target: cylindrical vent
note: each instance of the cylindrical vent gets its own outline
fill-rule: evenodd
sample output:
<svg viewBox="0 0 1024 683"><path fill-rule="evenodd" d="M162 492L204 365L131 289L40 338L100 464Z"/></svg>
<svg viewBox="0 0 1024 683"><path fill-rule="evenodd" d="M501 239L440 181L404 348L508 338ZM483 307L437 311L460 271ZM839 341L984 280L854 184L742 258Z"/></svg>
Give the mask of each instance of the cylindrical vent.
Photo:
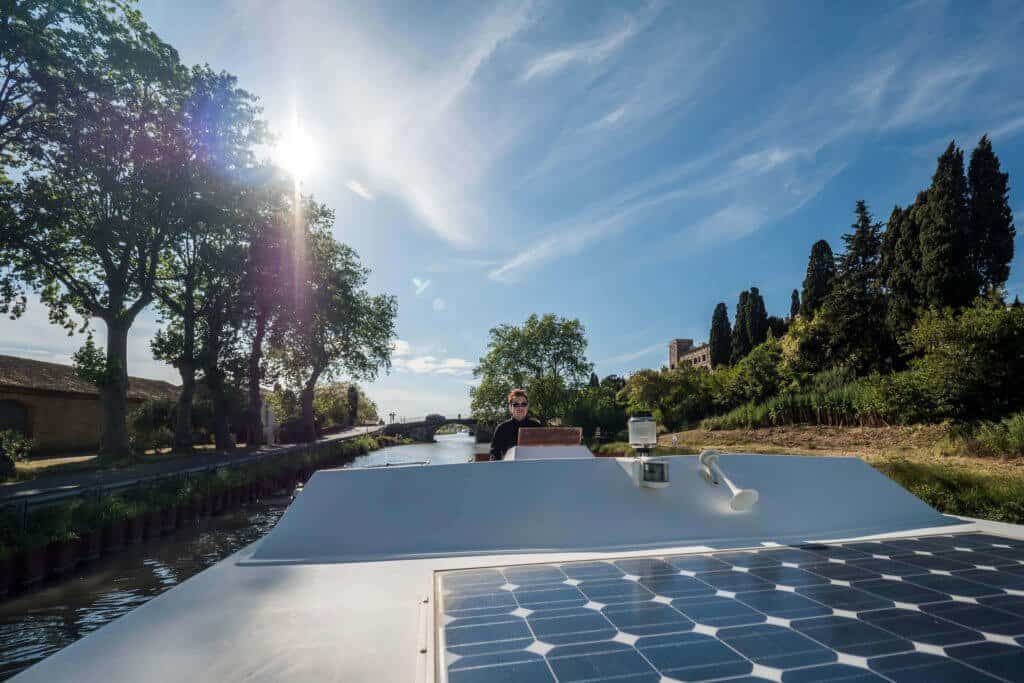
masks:
<svg viewBox="0 0 1024 683"><path fill-rule="evenodd" d="M646 416L630 417L628 424L629 442L631 447L638 448L648 448L657 445L657 428L656 423L652 417Z"/></svg>

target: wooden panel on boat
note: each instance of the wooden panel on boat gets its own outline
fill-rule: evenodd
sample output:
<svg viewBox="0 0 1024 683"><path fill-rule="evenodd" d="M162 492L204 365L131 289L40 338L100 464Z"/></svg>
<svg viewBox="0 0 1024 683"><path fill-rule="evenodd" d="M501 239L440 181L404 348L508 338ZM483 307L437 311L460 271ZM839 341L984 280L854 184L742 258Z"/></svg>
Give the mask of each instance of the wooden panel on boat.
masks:
<svg viewBox="0 0 1024 683"><path fill-rule="evenodd" d="M581 438L581 429L577 427L523 427L518 430L518 446L572 446L580 444Z"/></svg>

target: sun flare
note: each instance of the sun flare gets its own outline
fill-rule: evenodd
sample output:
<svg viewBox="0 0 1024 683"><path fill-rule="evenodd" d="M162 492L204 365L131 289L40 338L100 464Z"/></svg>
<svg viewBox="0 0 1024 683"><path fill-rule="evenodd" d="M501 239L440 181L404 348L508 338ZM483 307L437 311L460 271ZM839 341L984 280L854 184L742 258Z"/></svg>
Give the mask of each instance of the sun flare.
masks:
<svg viewBox="0 0 1024 683"><path fill-rule="evenodd" d="M295 116L290 127L275 144L273 156L274 161L298 181L306 179L315 168L317 159L316 150L313 139L300 126Z"/></svg>

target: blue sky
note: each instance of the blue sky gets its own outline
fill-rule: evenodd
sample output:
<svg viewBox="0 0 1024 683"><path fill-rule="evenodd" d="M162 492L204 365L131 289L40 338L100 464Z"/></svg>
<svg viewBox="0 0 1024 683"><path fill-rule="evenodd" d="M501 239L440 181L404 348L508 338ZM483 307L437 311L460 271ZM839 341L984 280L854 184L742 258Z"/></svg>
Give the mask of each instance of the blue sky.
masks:
<svg viewBox="0 0 1024 683"><path fill-rule="evenodd" d="M760 286L771 314L786 314L791 290L800 286L811 243L824 237L838 250L861 197L881 220L928 184L936 159L952 137L969 150L988 131L1013 186L1024 176L1024 71L1019 49L1024 10L1019 3L629 3L571 2L447 3L146 0L140 7L152 26L191 63L205 62L238 75L242 85L259 96L270 124L285 132L294 113L316 153L303 187L337 210L336 237L354 246L373 271L370 288L399 297L398 342L393 371L367 388L382 410L407 415L467 412L472 367L485 351L489 327L523 321L532 311L579 318L588 329L590 358L601 375L663 365L670 338L707 339L711 311L719 300L733 308L740 289ZM62 337L39 306L0 340L0 351L64 360L82 341ZM146 344L158 325L146 314L133 332L131 373L176 380L174 371L151 360ZM1024 258L1017 257L1010 279L1010 292L1024 294ZM1024 197L1011 190L1014 213L1024 216Z"/></svg>

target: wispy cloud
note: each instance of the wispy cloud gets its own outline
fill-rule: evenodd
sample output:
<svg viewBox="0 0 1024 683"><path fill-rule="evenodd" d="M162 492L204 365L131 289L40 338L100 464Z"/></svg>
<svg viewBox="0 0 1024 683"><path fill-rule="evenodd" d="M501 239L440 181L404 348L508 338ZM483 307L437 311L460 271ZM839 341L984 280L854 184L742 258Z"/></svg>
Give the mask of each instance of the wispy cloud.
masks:
<svg viewBox="0 0 1024 683"><path fill-rule="evenodd" d="M883 124L883 128L894 128L916 124L940 114L945 113L962 103L966 94L977 81L992 68L993 64L985 60L976 60L965 63L952 60L920 71L914 79L903 81L901 90L895 93L899 101L888 120Z"/></svg>
<svg viewBox="0 0 1024 683"><path fill-rule="evenodd" d="M604 359L597 363L602 366L627 363L644 358L650 357L659 352L667 355L667 344L663 343L658 343L633 351L624 353Z"/></svg>
<svg viewBox="0 0 1024 683"><path fill-rule="evenodd" d="M759 174L765 173L790 160L799 151L795 148L787 148L773 147L745 155L736 160L734 164L740 171L751 171Z"/></svg>
<svg viewBox="0 0 1024 683"><path fill-rule="evenodd" d="M1001 141L1009 139L1021 132L1024 128L1024 116L1019 116L1004 123L991 131L989 134L991 138Z"/></svg>
<svg viewBox="0 0 1024 683"><path fill-rule="evenodd" d="M528 81L535 78L550 76L566 68L574 63L584 63L591 64L603 61L619 50L635 34L636 26L632 20L627 20L624 26L607 36L595 40L580 42L565 48L549 52L531 61L521 76L521 80Z"/></svg>
<svg viewBox="0 0 1024 683"><path fill-rule="evenodd" d="M413 277L412 280L416 296L422 295L431 284L431 280L424 280L417 277Z"/></svg>
<svg viewBox="0 0 1024 683"><path fill-rule="evenodd" d="M354 180L350 180L346 183L346 187L351 191L357 195L368 201L373 201L375 197L364 185Z"/></svg>
<svg viewBox="0 0 1024 683"><path fill-rule="evenodd" d="M449 272L492 267L500 264L502 261L491 258L465 258L453 257L444 262L432 263L426 267L427 271L433 273L445 273Z"/></svg>

